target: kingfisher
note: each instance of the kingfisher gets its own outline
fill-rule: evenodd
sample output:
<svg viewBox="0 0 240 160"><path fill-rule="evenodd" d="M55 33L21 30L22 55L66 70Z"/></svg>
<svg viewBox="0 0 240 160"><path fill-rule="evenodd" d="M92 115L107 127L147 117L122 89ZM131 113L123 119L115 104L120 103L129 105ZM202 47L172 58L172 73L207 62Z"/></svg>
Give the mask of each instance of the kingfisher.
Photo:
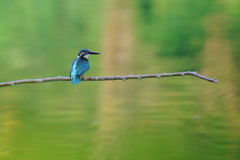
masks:
<svg viewBox="0 0 240 160"><path fill-rule="evenodd" d="M72 62L70 72L71 83L73 84L77 84L81 82L84 77L83 75L85 74L90 67L90 62L89 64L88 56L91 54L101 54L97 52L93 52L87 49L81 49L78 54L77 58Z"/></svg>

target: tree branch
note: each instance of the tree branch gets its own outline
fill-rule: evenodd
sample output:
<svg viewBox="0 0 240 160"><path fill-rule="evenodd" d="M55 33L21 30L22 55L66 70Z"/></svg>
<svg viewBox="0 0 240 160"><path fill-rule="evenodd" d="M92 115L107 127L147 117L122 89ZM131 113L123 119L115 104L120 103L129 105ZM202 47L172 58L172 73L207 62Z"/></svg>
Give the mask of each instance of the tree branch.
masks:
<svg viewBox="0 0 240 160"><path fill-rule="evenodd" d="M215 80L217 79L215 78L212 79L201 75L196 72L187 71L187 72L168 73L156 74L137 75L118 76L100 77L84 77L83 81L98 81L117 80L121 80L125 81L128 79L138 79L140 80L144 78L159 78L166 77L179 76L190 75L195 76L201 79L214 83L218 83L219 81ZM18 85L16 84L34 83L39 83L57 81L71 81L71 78L67 77L64 77L59 76L55 77L46 78L34 79L28 79L13 81L8 82L4 82L0 83L0 87Z"/></svg>

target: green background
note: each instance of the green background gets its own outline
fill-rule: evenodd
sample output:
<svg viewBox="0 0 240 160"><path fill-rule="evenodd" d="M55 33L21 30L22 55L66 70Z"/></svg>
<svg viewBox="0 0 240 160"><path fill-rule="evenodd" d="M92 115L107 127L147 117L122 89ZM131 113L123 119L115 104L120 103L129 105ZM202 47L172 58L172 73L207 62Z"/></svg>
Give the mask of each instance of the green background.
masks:
<svg viewBox="0 0 240 160"><path fill-rule="evenodd" d="M192 76L137 80L92 82L85 81L77 85L72 85L69 81L19 85L0 88L0 160L67 160L76 160L80 159L93 160L181 160L191 159L198 160L240 160L240 102L239 98L240 88L239 82L240 60L240 2L236 0L203 0L199 1L179 0L131 0L80 0L0 0L0 82L60 76L67 77L72 60L76 58L78 51L84 47L102 54L98 56L90 56L91 68L84 76L110 76L136 74L147 74L189 71L196 71L205 76L219 80L218 84L211 83Z"/></svg>

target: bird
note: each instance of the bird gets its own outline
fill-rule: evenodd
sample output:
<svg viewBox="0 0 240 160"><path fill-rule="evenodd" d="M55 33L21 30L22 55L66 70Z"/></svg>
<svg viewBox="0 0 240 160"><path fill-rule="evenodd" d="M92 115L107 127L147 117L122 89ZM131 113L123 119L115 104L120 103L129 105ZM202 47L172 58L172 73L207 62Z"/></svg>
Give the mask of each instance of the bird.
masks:
<svg viewBox="0 0 240 160"><path fill-rule="evenodd" d="M70 72L71 83L73 84L77 84L81 82L82 81L82 77L84 78L83 74L84 75L87 72L90 67L90 62L89 64L88 56L91 54L96 55L101 54L97 52L93 52L87 49L81 49L78 53L78 55L76 59L74 60L73 61L71 65Z"/></svg>

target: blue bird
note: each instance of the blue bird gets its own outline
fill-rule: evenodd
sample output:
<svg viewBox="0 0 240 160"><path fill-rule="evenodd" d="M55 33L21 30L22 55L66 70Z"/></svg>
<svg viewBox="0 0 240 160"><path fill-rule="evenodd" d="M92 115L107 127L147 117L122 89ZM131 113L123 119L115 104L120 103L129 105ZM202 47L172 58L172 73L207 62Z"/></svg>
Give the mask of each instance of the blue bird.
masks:
<svg viewBox="0 0 240 160"><path fill-rule="evenodd" d="M91 54L100 54L100 53L89 51L91 50L85 49L81 49L79 52L77 57L72 63L70 71L70 78L72 78L71 81L72 84L77 84L81 82L82 81L81 77L82 78L84 74L85 74L90 67L90 62L89 64L88 56Z"/></svg>

